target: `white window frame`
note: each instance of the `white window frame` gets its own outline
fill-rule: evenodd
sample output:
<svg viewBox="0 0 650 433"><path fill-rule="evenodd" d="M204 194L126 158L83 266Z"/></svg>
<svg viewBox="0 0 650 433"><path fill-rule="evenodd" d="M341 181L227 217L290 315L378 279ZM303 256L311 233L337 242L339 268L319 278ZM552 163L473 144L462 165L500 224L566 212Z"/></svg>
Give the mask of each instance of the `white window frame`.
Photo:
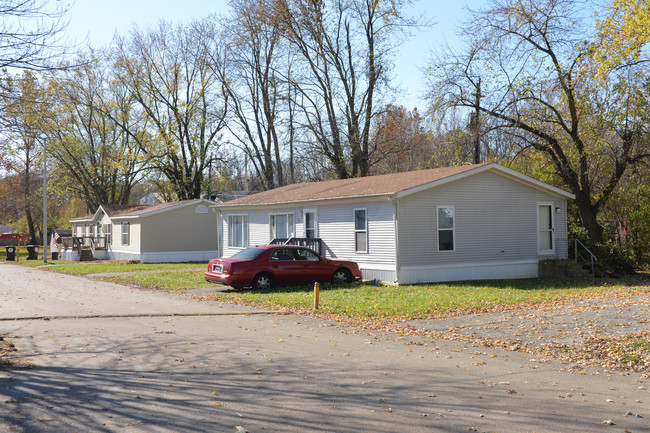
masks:
<svg viewBox="0 0 650 433"><path fill-rule="evenodd" d="M436 211L437 245L437 251L440 253L452 253L456 251L456 241L455 237L456 227L456 219L455 206L443 205L436 207ZM439 217L440 209L451 209L452 213L452 228L440 228L440 219ZM448 250L441 250L440 247L441 244L440 239L440 231L452 231L452 249Z"/></svg>
<svg viewBox="0 0 650 433"><path fill-rule="evenodd" d="M247 214L233 214L227 216L228 230L228 247L233 248L239 248L243 249L249 247L249 223ZM242 245L234 245L233 238L233 229L234 225L232 220L241 218L241 241Z"/></svg>
<svg viewBox="0 0 650 433"><path fill-rule="evenodd" d="M130 223L128 222L122 222L121 225L121 244L124 245L130 245Z"/></svg>
<svg viewBox="0 0 650 433"><path fill-rule="evenodd" d="M537 249L538 255L554 255L555 253L556 238L555 233L555 210L554 203L550 202L537 202L536 208L537 220L536 226L537 238ZM542 249L542 237L541 235L542 229L540 225L541 221L540 217L541 213L540 211L542 207L548 207L549 209L550 221L551 225L550 229L545 229L545 231L550 233L551 249Z"/></svg>
<svg viewBox="0 0 650 433"><path fill-rule="evenodd" d="M353 211L353 217L354 239L354 245L355 253L360 254L368 254L369 252L368 217L368 212L367 208L354 208ZM356 223L357 218L356 217L358 211L363 211L365 218L365 229L358 229ZM366 249L360 249L358 244L357 237L359 233L365 233L365 245L362 246Z"/></svg>
<svg viewBox="0 0 650 433"><path fill-rule="evenodd" d="M273 224L274 218L277 222L277 216L286 216L287 220L286 224L287 238L295 237L295 216L293 212L288 212L284 213L273 213L269 214L269 236L271 240L272 240L278 237L273 233ZM289 217L291 217L291 226L289 226Z"/></svg>

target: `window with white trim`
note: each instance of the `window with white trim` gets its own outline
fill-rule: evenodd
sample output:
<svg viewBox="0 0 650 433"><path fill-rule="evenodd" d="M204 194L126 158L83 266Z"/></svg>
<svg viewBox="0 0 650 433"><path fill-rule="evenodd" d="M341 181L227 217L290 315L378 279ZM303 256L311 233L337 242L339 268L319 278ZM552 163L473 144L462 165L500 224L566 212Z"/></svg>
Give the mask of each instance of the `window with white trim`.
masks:
<svg viewBox="0 0 650 433"><path fill-rule="evenodd" d="M287 214L270 214L270 239L286 239L290 238L294 236L294 216L291 212Z"/></svg>
<svg viewBox="0 0 650 433"><path fill-rule="evenodd" d="M125 222L121 223L121 244L124 245L129 245L130 241L130 223L128 222Z"/></svg>
<svg viewBox="0 0 650 433"><path fill-rule="evenodd" d="M355 245L355 252L360 253L368 253L368 236L367 213L367 209L355 209L354 212Z"/></svg>
<svg viewBox="0 0 650 433"><path fill-rule="evenodd" d="M112 243L112 224L105 224L104 227L104 231L106 238L106 243L107 245L111 245Z"/></svg>
<svg viewBox="0 0 650 433"><path fill-rule="evenodd" d="M437 206L438 248L438 252L449 251L454 251L455 245L455 223L454 206Z"/></svg>
<svg viewBox="0 0 650 433"><path fill-rule="evenodd" d="M248 247L248 219L247 215L228 215L228 247L244 248Z"/></svg>

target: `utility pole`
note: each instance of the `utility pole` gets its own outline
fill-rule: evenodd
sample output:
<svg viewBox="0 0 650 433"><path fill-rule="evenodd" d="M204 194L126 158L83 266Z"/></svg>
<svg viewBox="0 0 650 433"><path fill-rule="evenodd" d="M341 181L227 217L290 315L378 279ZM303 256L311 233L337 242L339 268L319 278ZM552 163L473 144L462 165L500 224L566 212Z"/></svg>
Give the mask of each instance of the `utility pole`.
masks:
<svg viewBox="0 0 650 433"><path fill-rule="evenodd" d="M45 139L43 142L43 262L47 263L48 246L47 237L47 166L46 143Z"/></svg>
<svg viewBox="0 0 650 433"><path fill-rule="evenodd" d="M473 122L474 131L474 163L478 165L481 161L480 152L480 125L479 116L480 112L479 110L480 106L481 90L481 80L479 76L477 86L476 84L475 102L474 106L475 110Z"/></svg>

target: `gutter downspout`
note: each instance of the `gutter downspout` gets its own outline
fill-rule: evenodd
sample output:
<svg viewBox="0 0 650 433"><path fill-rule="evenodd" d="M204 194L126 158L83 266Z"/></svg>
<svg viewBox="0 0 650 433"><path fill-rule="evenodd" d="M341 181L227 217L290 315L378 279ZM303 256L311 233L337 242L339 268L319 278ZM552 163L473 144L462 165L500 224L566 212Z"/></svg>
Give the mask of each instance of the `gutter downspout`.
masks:
<svg viewBox="0 0 650 433"><path fill-rule="evenodd" d="M222 215L220 210L218 209L213 208L213 212L214 211L216 215L217 235L217 258L222 258L222 224L221 217Z"/></svg>
<svg viewBox="0 0 650 433"><path fill-rule="evenodd" d="M400 261L399 238L399 227L398 206L397 199L394 195L389 199L392 201L394 210L393 214L394 230L395 257L395 266L396 272L395 279L394 283L398 284L400 277Z"/></svg>

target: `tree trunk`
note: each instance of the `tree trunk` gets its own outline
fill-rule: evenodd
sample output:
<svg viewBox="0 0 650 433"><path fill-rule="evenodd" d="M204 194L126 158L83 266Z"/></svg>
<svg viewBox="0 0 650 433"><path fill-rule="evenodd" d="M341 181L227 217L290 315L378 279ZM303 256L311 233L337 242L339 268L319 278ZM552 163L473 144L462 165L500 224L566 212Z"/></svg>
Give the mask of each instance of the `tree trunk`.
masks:
<svg viewBox="0 0 650 433"><path fill-rule="evenodd" d="M604 229L597 219L598 210L595 205L592 204L590 199L581 199L576 197L575 203L578 208L578 210L582 224L586 230L590 240L595 244L603 244Z"/></svg>

